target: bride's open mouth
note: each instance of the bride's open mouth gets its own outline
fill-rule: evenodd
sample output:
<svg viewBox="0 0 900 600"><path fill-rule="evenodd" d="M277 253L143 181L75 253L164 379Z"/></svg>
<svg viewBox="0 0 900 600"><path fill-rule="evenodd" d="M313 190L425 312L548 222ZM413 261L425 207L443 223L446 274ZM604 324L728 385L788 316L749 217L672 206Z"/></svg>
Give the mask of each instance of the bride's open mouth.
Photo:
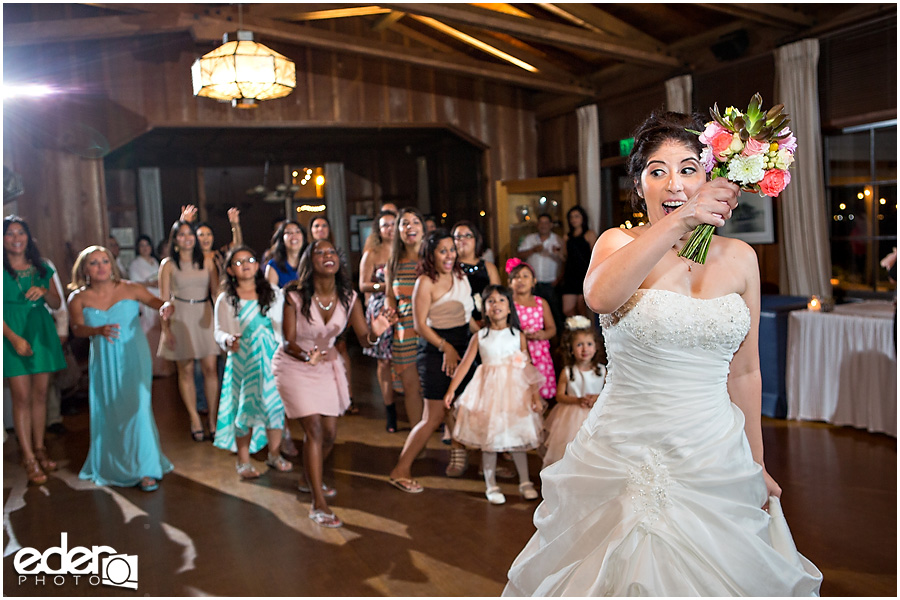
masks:
<svg viewBox="0 0 900 600"><path fill-rule="evenodd" d="M678 208L684 204L684 201L667 201L662 204L663 209L666 215L667 215L674 211Z"/></svg>

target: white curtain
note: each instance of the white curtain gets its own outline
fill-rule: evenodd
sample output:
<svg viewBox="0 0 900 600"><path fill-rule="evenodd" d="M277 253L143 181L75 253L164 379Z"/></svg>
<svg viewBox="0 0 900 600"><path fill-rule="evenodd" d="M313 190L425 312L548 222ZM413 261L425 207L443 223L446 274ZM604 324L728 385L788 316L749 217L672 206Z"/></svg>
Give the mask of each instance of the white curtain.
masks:
<svg viewBox="0 0 900 600"><path fill-rule="evenodd" d="M324 167L325 173L325 196L328 220L332 229L333 238L336 248L349 258L350 253L345 179L344 167L343 163L325 163Z"/></svg>
<svg viewBox="0 0 900 600"><path fill-rule="evenodd" d="M778 200L780 214L780 289L783 294L803 296L818 295L828 297L832 294L830 248L828 236L817 74L819 51L818 39L806 39L778 48L775 53L776 75L775 100L769 106L782 102L791 119L790 127L797 139L795 161L791 169L792 180Z"/></svg>
<svg viewBox="0 0 900 600"><path fill-rule="evenodd" d="M687 113L691 113L692 109L692 77L690 74L671 78L665 82L666 94L666 106L668 111Z"/></svg>
<svg viewBox="0 0 900 600"><path fill-rule="evenodd" d="M157 245L168 234L163 219L160 169L155 167L138 169L138 201L140 232L149 236Z"/></svg>
<svg viewBox="0 0 900 600"><path fill-rule="evenodd" d="M599 117L597 104L578 107L576 111L578 124L579 148L579 171L578 175L579 197L579 204L584 208L588 215L588 222L585 226L598 233L609 224L600 224L601 192L601 185Z"/></svg>

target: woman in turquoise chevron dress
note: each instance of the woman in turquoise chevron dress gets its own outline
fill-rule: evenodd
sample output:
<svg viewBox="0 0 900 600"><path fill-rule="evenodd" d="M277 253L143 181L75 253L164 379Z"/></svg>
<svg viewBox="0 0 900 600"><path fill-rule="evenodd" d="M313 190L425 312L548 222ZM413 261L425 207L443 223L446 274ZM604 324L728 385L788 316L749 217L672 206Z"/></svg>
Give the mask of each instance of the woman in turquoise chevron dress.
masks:
<svg viewBox="0 0 900 600"><path fill-rule="evenodd" d="M283 291L266 281L253 251L245 246L237 246L226 256L223 289L215 304L215 338L220 347L228 352L225 367L214 446L238 453L236 469L241 479L258 478L259 473L250 461L250 456L268 444L267 466L282 472L292 471L292 464L279 455L284 425L284 407L272 374L271 359L282 342Z"/></svg>
<svg viewBox="0 0 900 600"><path fill-rule="evenodd" d="M74 336L90 339L89 375L90 425L91 442L87 457L79 475L80 479L89 479L96 484L126 487L138 485L144 492L156 490L163 475L173 469L173 465L162 453L151 401L152 379L152 359L148 343L140 323L140 305L144 304L153 310L160 310L164 320L170 316L173 309L139 284L120 279L114 258L108 248L91 246L81 252L74 265L69 302L70 320Z"/></svg>

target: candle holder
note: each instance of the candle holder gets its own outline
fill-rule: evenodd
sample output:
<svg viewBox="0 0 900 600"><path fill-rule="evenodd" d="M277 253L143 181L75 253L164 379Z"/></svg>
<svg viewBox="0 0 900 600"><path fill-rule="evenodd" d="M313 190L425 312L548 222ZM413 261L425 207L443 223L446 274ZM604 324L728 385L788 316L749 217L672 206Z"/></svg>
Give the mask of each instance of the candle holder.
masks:
<svg viewBox="0 0 900 600"><path fill-rule="evenodd" d="M807 305L808 310L813 311L820 311L822 308L822 304L820 300L817 295L812 295Z"/></svg>

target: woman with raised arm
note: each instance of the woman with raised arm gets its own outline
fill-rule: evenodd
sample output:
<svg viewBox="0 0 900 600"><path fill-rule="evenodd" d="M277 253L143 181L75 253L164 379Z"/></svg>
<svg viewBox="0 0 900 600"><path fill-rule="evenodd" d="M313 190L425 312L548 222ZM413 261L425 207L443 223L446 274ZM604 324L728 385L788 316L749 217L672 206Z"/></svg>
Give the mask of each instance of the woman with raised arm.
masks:
<svg viewBox="0 0 900 600"><path fill-rule="evenodd" d="M700 120L678 113L652 114L638 130L628 164L636 208L648 214L650 226L606 231L595 245L584 286L587 305L600 314L608 353L608 380L588 417L561 460L542 471L544 501L533 517L537 531L511 567L505 595L785 596L817 594L822 578L816 567L796 551L780 509L781 489L765 470L760 420L761 389L758 353L759 275L755 251L737 239L714 237L704 265L677 255L698 224L723 225L735 209L740 188L723 178L707 181L698 136L687 130L704 130Z"/></svg>
<svg viewBox="0 0 900 600"><path fill-rule="evenodd" d="M195 442L214 439L219 395L219 383L217 369L219 350L214 338L214 319L212 299L218 290L218 272L215 261L211 256L205 256L199 246L195 230L191 224L183 221L175 221L170 232L170 256L162 261L159 276L160 298L173 303L177 307L172 319L164 322L158 353L161 357L176 363L179 392L190 417L190 435ZM197 397L194 373L194 360L199 360L203 377L204 389L209 409L208 416L209 433L205 434L197 408Z"/></svg>

